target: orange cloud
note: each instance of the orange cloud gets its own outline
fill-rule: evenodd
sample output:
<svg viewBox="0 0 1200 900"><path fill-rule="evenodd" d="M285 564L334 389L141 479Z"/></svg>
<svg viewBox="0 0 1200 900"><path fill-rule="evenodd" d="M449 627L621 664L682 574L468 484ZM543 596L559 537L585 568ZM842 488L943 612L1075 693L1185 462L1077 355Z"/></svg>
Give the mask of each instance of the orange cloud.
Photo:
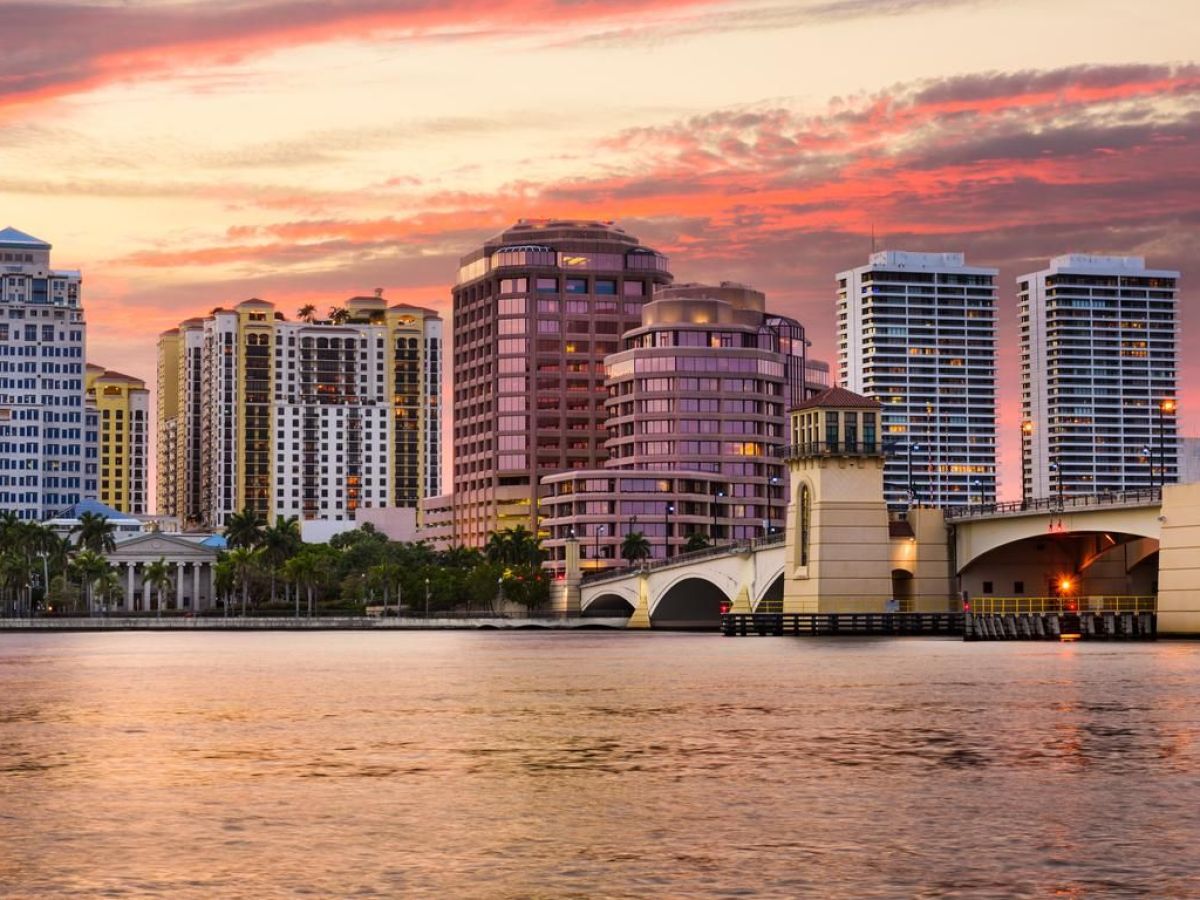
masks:
<svg viewBox="0 0 1200 900"><path fill-rule="evenodd" d="M10 51L0 63L0 113L10 113L60 97L81 93L112 83L150 77L194 67L231 65L260 54L308 44L351 39L471 39L518 33L536 25L551 30L630 19L645 19L712 7L717 0L427 0L342 0L336 4L318 0L261 0L230 7L200 1L154 6L100 6L80 0L74 2L16 5L5 10L3 28Z"/></svg>

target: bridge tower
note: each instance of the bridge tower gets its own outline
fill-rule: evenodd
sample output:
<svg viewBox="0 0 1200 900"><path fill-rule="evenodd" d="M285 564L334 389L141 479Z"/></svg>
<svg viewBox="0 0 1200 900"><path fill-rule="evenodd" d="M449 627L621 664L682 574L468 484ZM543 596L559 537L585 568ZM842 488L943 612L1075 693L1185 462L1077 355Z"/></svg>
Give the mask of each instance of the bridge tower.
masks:
<svg viewBox="0 0 1200 900"><path fill-rule="evenodd" d="M880 432L880 403L841 388L831 388L806 401L790 413L790 444L783 451L790 473L790 501L788 510L784 594L784 612L883 612L892 594L889 524L883 489L884 457Z"/></svg>

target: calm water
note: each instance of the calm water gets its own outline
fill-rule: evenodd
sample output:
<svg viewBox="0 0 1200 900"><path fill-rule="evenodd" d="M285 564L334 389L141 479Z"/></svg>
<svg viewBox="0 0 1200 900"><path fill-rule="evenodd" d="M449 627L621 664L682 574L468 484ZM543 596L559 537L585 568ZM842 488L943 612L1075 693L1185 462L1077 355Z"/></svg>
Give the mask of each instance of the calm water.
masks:
<svg viewBox="0 0 1200 900"><path fill-rule="evenodd" d="M816 641L659 634L224 634L0 635L0 894L207 897L438 895L445 897L626 896L1200 895L1200 644L1114 645L978 644L916 639Z"/></svg>

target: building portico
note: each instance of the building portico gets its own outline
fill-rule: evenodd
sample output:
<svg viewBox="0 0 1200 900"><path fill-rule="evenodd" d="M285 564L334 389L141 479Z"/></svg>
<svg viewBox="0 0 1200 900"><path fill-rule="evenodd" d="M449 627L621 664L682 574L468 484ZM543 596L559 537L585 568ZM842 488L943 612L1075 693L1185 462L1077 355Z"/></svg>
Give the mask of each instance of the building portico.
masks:
<svg viewBox="0 0 1200 900"><path fill-rule="evenodd" d="M145 577L148 567L162 558L171 568L173 587L163 592L163 610L203 611L214 606L213 570L217 560L218 548L207 545L204 541L177 535L159 534L143 534L119 542L112 553L107 554L107 561L114 567L124 587L123 601L116 604L117 608L128 613L156 611L157 595Z"/></svg>

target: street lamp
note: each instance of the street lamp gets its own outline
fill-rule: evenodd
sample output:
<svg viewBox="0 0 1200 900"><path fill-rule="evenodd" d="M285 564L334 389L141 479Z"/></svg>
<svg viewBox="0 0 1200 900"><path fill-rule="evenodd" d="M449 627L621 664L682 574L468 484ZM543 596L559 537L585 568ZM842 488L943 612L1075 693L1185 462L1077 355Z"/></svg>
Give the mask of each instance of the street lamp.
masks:
<svg viewBox="0 0 1200 900"><path fill-rule="evenodd" d="M427 619L429 615L430 587L430 581L429 577L425 577L424 581L425 587L425 618Z"/></svg>
<svg viewBox="0 0 1200 900"><path fill-rule="evenodd" d="M606 534L606 526L602 524L596 527L595 536L595 551L594 558L598 561L600 558L600 537Z"/></svg>
<svg viewBox="0 0 1200 900"><path fill-rule="evenodd" d="M1056 475L1057 483L1057 497L1058 507L1061 512L1063 506L1063 475L1059 462L1055 461L1049 464L1049 470Z"/></svg>
<svg viewBox="0 0 1200 900"><path fill-rule="evenodd" d="M666 527L665 540L665 559L669 559L671 555L671 516L675 511L674 504L667 502L665 512L665 523Z"/></svg>
<svg viewBox="0 0 1200 900"><path fill-rule="evenodd" d="M1165 416L1175 414L1177 406L1176 401L1173 397L1166 397L1160 403L1158 409L1159 455L1159 485L1160 489L1164 487L1166 482L1165 424Z"/></svg>
<svg viewBox="0 0 1200 900"><path fill-rule="evenodd" d="M982 506L984 502L984 496L981 481L980 479L974 479L973 485L979 497L979 504Z"/></svg>
<svg viewBox="0 0 1200 900"><path fill-rule="evenodd" d="M912 462L912 455L914 450L919 451L921 448L919 444L914 444L910 442L907 446L907 475L908 491L910 499L910 505L919 500L918 496L914 488Z"/></svg>
<svg viewBox="0 0 1200 900"><path fill-rule="evenodd" d="M717 538L717 530L718 508L717 503L718 499L723 499L726 493L722 490L717 490L714 484L713 500L712 503L712 525L711 534L714 546Z"/></svg>
<svg viewBox="0 0 1200 900"><path fill-rule="evenodd" d="M1149 483L1149 487L1152 491L1154 487L1154 468L1151 446L1147 445L1142 447L1142 456L1148 467Z"/></svg>

